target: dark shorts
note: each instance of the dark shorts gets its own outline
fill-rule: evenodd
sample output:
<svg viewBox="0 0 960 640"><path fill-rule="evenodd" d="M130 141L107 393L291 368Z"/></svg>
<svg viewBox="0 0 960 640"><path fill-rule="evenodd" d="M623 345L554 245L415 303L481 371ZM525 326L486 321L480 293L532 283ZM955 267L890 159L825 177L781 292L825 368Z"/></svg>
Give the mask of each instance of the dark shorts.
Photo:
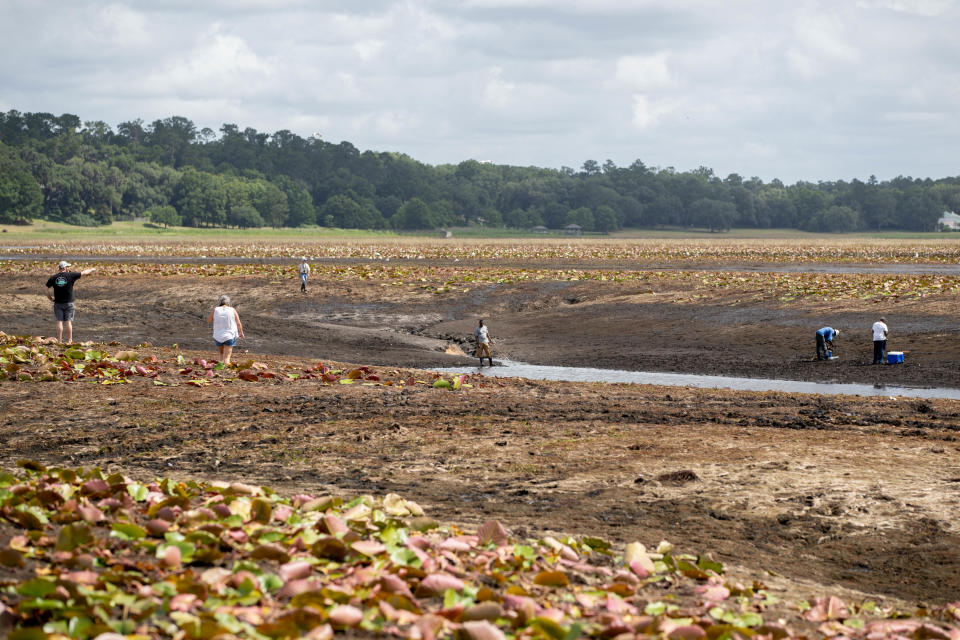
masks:
<svg viewBox="0 0 960 640"><path fill-rule="evenodd" d="M236 344L236 338L234 338L223 342L221 342L214 340L215 343L217 347L226 346L234 347Z"/></svg>
<svg viewBox="0 0 960 640"><path fill-rule="evenodd" d="M54 303L54 314L57 321L66 321L70 322L74 319L75 311L74 303L70 302L71 303Z"/></svg>

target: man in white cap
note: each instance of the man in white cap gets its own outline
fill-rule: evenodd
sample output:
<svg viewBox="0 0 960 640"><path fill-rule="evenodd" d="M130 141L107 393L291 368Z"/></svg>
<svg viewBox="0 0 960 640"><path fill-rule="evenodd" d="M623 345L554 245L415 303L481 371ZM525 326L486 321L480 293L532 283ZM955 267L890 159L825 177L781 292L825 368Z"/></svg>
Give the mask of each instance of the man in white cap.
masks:
<svg viewBox="0 0 960 640"><path fill-rule="evenodd" d="M299 266L299 274L301 282L301 292L304 293L306 292L306 286L307 278L310 272L310 267L307 258L303 257Z"/></svg>
<svg viewBox="0 0 960 640"><path fill-rule="evenodd" d="M82 276L94 272L95 268L86 269L79 272L66 270L72 265L65 261L60 261L58 265L58 272L49 278L46 283L46 295L54 304L54 314L57 321L57 340L63 342L65 328L66 343L72 343L72 322L75 313L73 284Z"/></svg>

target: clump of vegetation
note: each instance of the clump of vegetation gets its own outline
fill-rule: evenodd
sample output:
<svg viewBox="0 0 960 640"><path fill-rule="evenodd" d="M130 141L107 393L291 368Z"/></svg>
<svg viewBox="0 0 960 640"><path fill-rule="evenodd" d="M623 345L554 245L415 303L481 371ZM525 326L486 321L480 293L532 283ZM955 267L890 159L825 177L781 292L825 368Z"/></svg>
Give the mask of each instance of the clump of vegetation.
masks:
<svg viewBox="0 0 960 640"><path fill-rule="evenodd" d="M618 552L598 537L518 539L494 520L471 532L437 523L416 503L394 494L347 499L326 495L279 495L267 488L242 483L181 481L164 478L144 482L94 469L47 468L36 462L20 461L18 474L0 473L0 516L13 531L0 554L7 576L0 591L0 633L13 640L33 638L94 638L106 633L131 638L331 638L336 630L403 637L463 637L475 640L518 638L568 639L639 634L669 638L795 637L815 628L823 636L854 638L954 638L960 635L960 602L909 617L871 603L852 605L832 596L799 603L781 603L758 582L745 586L727 579L721 564L706 557L678 553L663 541L653 553L637 542Z"/></svg>
<svg viewBox="0 0 960 640"><path fill-rule="evenodd" d="M344 369L330 367L321 363L305 368L288 365L276 367L252 360L225 365L219 362L198 357L191 360L179 354L162 357L145 349L108 351L106 347L93 345L60 345L55 339L8 335L0 331L0 381L35 382L76 381L97 383L103 385L128 384L136 380L150 380L154 386L176 386L183 384L196 387L242 382L289 382L299 380L316 380L323 384L374 386L408 386L425 385L453 390L473 388L465 375L442 376L436 373L422 375L423 379L395 371L379 373L367 365Z"/></svg>

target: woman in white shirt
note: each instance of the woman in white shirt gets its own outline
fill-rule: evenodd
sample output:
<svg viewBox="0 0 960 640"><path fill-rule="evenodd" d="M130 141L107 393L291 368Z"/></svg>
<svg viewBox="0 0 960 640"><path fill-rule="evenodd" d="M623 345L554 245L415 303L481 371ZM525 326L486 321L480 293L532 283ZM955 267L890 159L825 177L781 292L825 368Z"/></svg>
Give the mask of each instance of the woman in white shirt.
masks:
<svg viewBox="0 0 960 640"><path fill-rule="evenodd" d="M219 350L220 358L224 365L229 365L232 352L238 338L244 338L243 328L236 310L230 305L231 301L228 295L221 295L218 300L218 306L212 309L206 321L213 324L213 338Z"/></svg>

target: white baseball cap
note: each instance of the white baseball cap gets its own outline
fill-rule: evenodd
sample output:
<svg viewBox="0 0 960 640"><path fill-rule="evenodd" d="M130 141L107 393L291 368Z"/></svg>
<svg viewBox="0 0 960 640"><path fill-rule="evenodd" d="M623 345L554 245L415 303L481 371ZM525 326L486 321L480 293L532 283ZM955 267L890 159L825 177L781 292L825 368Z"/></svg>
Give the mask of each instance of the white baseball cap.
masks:
<svg viewBox="0 0 960 640"><path fill-rule="evenodd" d="M71 264L65 261L60 261L58 264L58 268L63 269L71 266Z"/></svg>

